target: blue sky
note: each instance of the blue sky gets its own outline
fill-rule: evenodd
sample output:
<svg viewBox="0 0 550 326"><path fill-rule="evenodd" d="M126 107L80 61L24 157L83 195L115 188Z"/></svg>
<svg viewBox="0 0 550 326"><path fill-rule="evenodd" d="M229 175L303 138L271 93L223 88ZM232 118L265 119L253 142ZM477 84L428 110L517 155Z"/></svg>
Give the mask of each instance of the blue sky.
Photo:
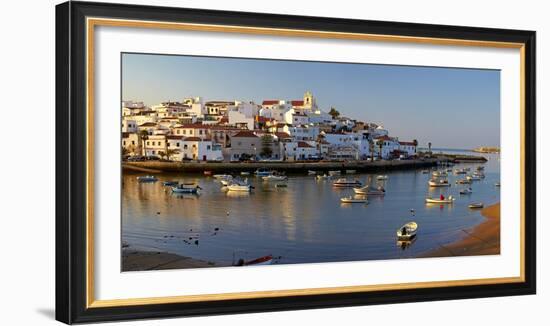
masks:
<svg viewBox="0 0 550 326"><path fill-rule="evenodd" d="M461 148L473 148L479 146L500 146L500 72L493 70L463 69L405 66L336 63L181 56L135 54L122 54L122 96L124 100L144 101L149 106L168 100L177 101L189 96L201 96L206 100L252 100L258 103L265 99L301 99L306 90L312 91L321 109L328 111L332 105L344 115L356 119L381 124L401 140L417 139L422 147L431 141L434 147Z"/></svg>

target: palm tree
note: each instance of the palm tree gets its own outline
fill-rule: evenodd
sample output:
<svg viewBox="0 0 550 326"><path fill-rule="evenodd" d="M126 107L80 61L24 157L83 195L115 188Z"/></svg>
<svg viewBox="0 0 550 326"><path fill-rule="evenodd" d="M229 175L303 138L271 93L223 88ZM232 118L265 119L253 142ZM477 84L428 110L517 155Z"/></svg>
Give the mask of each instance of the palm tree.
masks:
<svg viewBox="0 0 550 326"><path fill-rule="evenodd" d="M168 160L171 160L171 157L177 153L177 150L171 149L167 149L166 154Z"/></svg>
<svg viewBox="0 0 550 326"><path fill-rule="evenodd" d="M374 142L372 139L369 139L369 150L371 154L371 162L374 161L374 151L375 147Z"/></svg>
<svg viewBox="0 0 550 326"><path fill-rule="evenodd" d="M428 144L429 152L428 150L430 157L432 154L431 148L432 144L431 142L428 142Z"/></svg>
<svg viewBox="0 0 550 326"><path fill-rule="evenodd" d="M142 145L142 156L146 156L146 149L145 142L148 138L149 134L147 130L142 130L138 133L139 139L140 137L140 142Z"/></svg>
<svg viewBox="0 0 550 326"><path fill-rule="evenodd" d="M382 155L383 145L384 142L379 140L378 142L379 150L379 155L380 159L382 159Z"/></svg>
<svg viewBox="0 0 550 326"><path fill-rule="evenodd" d="M330 112L329 110L328 114L331 115L333 119L334 119L340 116L340 112L333 107L331 107Z"/></svg>
<svg viewBox="0 0 550 326"><path fill-rule="evenodd" d="M416 149L418 145L418 143L417 139L413 139L413 144L415 148L415 152L416 154Z"/></svg>

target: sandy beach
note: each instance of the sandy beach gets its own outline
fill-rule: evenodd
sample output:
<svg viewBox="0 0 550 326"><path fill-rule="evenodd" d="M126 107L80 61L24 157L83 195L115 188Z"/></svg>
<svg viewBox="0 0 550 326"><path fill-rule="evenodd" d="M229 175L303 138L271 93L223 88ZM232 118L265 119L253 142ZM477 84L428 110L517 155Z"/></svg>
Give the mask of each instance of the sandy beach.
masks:
<svg viewBox="0 0 550 326"><path fill-rule="evenodd" d="M462 230L465 234L464 238L448 245L442 246L422 256L425 257L437 257L458 256L481 255L495 255L500 254L500 203L496 203L483 209L481 213L486 219L485 221L471 229L466 230Z"/></svg>
<svg viewBox="0 0 550 326"><path fill-rule="evenodd" d="M122 271L133 271L156 270L181 269L189 268L212 267L216 265L212 262L209 262L195 259L174 254L162 252L143 251L126 248L122 252Z"/></svg>

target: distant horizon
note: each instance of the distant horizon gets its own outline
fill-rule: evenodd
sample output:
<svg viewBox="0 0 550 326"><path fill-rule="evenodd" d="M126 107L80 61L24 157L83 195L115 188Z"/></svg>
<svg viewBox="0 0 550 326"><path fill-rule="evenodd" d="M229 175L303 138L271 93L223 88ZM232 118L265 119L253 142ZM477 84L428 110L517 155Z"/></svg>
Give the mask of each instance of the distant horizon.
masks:
<svg viewBox="0 0 550 326"><path fill-rule="evenodd" d="M493 70L347 63L338 63L261 59L252 59L124 53L122 57L122 100L142 102L148 106L168 101L180 101L185 98L201 96L205 101L224 100L253 101L259 105L264 100L300 100L306 91L312 91L320 110L327 112L334 106L344 117L383 125L394 136L404 141L417 139L420 147L427 147L428 142L432 142L432 148L471 149L481 146L500 146L500 71Z"/></svg>

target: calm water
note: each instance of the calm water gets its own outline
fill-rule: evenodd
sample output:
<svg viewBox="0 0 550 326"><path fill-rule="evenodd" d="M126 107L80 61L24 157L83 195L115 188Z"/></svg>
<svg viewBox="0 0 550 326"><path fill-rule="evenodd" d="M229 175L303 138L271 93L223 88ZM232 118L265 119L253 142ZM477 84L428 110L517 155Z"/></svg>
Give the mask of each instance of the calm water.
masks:
<svg viewBox="0 0 550 326"><path fill-rule="evenodd" d="M163 174L156 183L138 183L135 174L124 175L122 197L122 240L135 249L165 251L225 265L231 264L234 255L248 259L273 254L278 264L344 261L414 257L460 238L466 234L460 230L469 228L483 221L480 211L467 209L467 204L480 201L488 205L500 201L499 189L494 186L495 182L501 182L498 155L485 154L489 160L485 165L486 179L472 183L473 194L462 196L457 192L465 186L453 184L455 180L465 175L455 176L450 173L448 179L453 185L447 188L429 188L427 184L431 174L422 174L420 170L387 172L389 179L382 183L387 192L385 197L369 197L369 204L340 204L340 198L352 194L352 189L334 189L329 181L318 181L312 176L289 176L288 188L278 188L253 176L249 177L255 187L251 194L225 192L214 178L200 175ZM396 244L395 231L405 223L414 220L419 224L417 240L404 250ZM161 185L164 180L177 180L181 182L196 182L203 188L202 195L175 195ZM423 200L428 196L438 196L441 193L458 197L454 205L426 205ZM375 174L356 174L351 176L376 186ZM452 168L471 167L473 173L478 164L459 164ZM409 209L415 209L414 217Z"/></svg>

